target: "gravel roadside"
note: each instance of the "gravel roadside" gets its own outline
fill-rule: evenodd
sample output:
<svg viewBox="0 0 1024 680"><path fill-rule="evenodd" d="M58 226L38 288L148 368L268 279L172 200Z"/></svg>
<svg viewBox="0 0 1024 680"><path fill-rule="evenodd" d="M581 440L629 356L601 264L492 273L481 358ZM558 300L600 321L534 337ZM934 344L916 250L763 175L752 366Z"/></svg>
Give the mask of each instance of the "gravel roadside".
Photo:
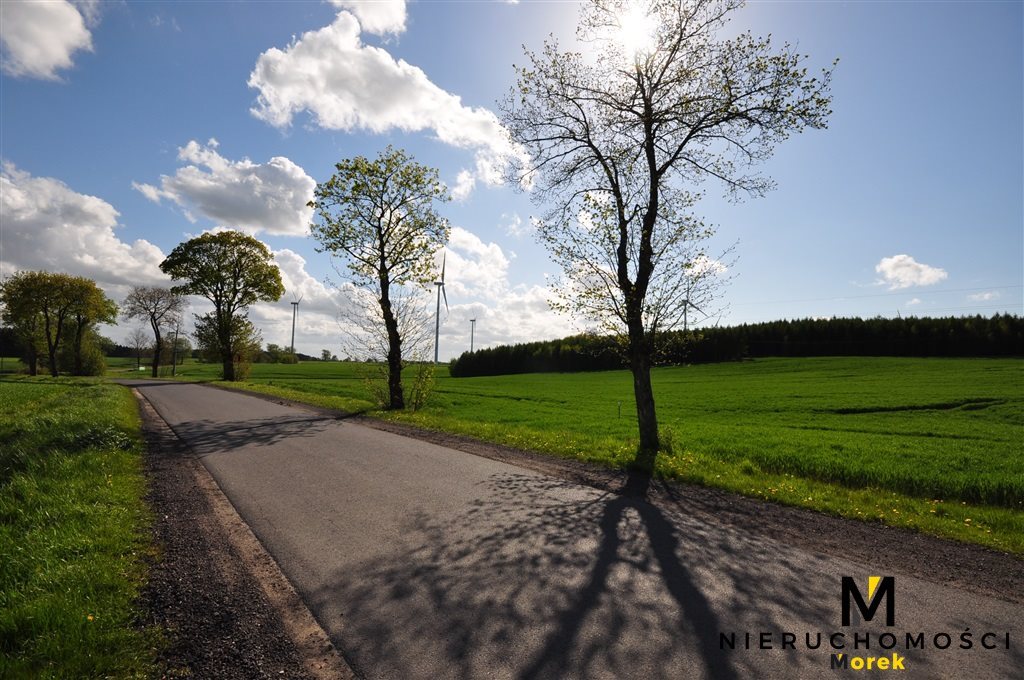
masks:
<svg viewBox="0 0 1024 680"><path fill-rule="evenodd" d="M143 609L149 614L145 624L162 627L168 644L157 657L164 678L188 677L247 680L260 678L319 679L354 677L279 570L232 508L206 470L142 397L136 393L143 419L143 430L147 448L145 464L149 485L146 500L154 516L153 533L157 551L142 598Z"/></svg>

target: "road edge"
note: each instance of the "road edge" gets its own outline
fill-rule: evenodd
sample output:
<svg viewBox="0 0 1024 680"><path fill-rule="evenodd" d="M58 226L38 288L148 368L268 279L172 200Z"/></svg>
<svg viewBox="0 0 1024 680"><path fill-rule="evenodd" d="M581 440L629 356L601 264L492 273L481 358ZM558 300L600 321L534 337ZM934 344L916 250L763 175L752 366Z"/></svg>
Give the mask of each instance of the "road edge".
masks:
<svg viewBox="0 0 1024 680"><path fill-rule="evenodd" d="M139 406L143 429L158 436L171 437L190 453L187 462L197 486L209 502L213 515L231 546L244 562L244 568L254 579L277 614L286 634L300 656L305 671L318 680L356 680L357 676L321 626L271 554L266 549L242 518L203 463L196 457L187 443L181 440L144 395L134 386L131 391Z"/></svg>

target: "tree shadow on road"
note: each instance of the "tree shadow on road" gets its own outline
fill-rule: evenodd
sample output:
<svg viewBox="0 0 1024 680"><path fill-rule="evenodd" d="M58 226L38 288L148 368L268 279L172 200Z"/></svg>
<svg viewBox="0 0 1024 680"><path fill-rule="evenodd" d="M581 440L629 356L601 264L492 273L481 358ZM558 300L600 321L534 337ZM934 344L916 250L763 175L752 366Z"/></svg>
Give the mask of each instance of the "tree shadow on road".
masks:
<svg viewBox="0 0 1024 680"><path fill-rule="evenodd" d="M831 594L809 592L808 573L814 562L799 565L782 560L763 543L682 517L670 516L646 499L649 480L634 475L619 493L604 493L546 477L508 473L491 476L479 502L447 520L411 517L404 544L379 557L333 575L327 586L306 596L318 617L365 677L504 677L525 679L595 677L712 678L726 680L757 675L761 659L755 652L720 651L719 632L777 630L796 620L828 626L835 613L810 603L833 601ZM820 672L821 655L794 654L786 660L792 670L812 662ZM779 602L785 602L786 621L778 621Z"/></svg>
<svg viewBox="0 0 1024 680"><path fill-rule="evenodd" d="M180 438L187 442L193 451L201 457L226 453L245 447L268 447L283 441L289 441L318 435L339 418L313 416L309 417L282 418L228 422L217 420L203 420L191 421L175 424L172 428Z"/></svg>

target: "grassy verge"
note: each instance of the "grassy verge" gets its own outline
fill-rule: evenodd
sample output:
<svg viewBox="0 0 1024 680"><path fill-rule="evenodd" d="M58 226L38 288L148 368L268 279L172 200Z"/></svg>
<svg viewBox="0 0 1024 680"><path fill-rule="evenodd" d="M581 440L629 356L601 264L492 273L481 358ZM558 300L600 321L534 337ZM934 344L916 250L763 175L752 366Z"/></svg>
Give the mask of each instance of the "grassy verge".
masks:
<svg viewBox="0 0 1024 680"><path fill-rule="evenodd" d="M658 456L659 475L858 519L875 521L1024 554L1024 447L1020 442L1024 416L1024 363L1016 360L860 358L764 359L752 362L657 369L653 377L664 439L672 449ZM578 374L542 374L454 379L439 369L435 392L427 408L417 413L375 412L362 380L368 369L357 364L309 362L292 366L256 364L245 389L349 411L366 411L380 418L471 436L516 447L617 467L630 463L636 446L636 428L630 376L624 371ZM214 379L216 367L199 364L182 367L184 379Z"/></svg>
<svg viewBox="0 0 1024 680"><path fill-rule="evenodd" d="M0 555L0 677L84 678L89 677L143 678L154 672L155 633L140 631L134 606L144 575L143 553L149 549L137 408L128 390L91 380L5 378L0 386Z"/></svg>

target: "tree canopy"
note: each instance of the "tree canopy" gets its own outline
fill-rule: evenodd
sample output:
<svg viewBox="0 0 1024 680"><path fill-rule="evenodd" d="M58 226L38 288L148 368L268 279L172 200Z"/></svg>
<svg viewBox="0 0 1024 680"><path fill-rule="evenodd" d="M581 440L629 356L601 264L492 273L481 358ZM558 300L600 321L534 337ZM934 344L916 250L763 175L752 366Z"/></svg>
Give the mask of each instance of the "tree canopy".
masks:
<svg viewBox="0 0 1024 680"><path fill-rule="evenodd" d="M253 343L246 337L244 342L239 342L238 334L248 335L244 310L250 305L260 301L277 301L285 293L279 269L273 262L272 254L263 243L251 236L237 231L222 231L200 235L176 246L160 266L161 270L180 283L172 288L172 292L183 295L199 295L209 300L215 308L208 319L196 318L204 324L204 338L215 337L223 368L223 378L230 381L235 380L236 367L245 357L242 349L251 347Z"/></svg>
<svg viewBox="0 0 1024 680"><path fill-rule="evenodd" d="M116 321L117 307L91 279L43 271L17 272L5 282L0 290L0 299L4 307L4 320L18 332L27 350L27 361L31 375L37 374L39 353L44 350L50 374L56 378L60 370L59 353L69 333L73 338L68 353L71 373L83 374L83 353L88 332L96 323Z"/></svg>
<svg viewBox="0 0 1024 680"><path fill-rule="evenodd" d="M380 310L379 316L356 298L356 317L350 320L372 351L376 349L375 339L384 338L388 365L388 408L403 409L405 402L402 386L403 345L412 341L425 320L414 300L416 289L430 284L436 275L434 254L448 241L449 223L436 212L434 203L448 201L448 191L435 169L419 164L404 151L390 146L374 160L359 156L336 163L336 173L325 182L318 184L310 204L318 219L311 227L312 236L320 243L320 252L329 252L342 258L349 278L355 285L371 292Z"/></svg>

